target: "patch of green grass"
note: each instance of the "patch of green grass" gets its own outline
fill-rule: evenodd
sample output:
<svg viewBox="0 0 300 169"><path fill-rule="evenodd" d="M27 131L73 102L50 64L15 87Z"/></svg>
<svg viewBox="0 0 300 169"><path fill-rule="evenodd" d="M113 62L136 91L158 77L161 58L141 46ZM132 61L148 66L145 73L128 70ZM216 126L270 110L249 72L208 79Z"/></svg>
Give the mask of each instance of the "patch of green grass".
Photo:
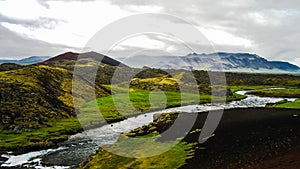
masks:
<svg viewBox="0 0 300 169"><path fill-rule="evenodd" d="M300 109L300 99L297 99L297 100L293 102L289 102L281 104L276 105L275 107L278 108L287 108L296 109Z"/></svg>
<svg viewBox="0 0 300 169"><path fill-rule="evenodd" d="M283 86L274 86L266 85L250 86L241 85L239 86L229 86L229 87L232 91L233 92L239 91L242 90L257 90L261 89L274 88L287 88Z"/></svg>
<svg viewBox="0 0 300 169"><path fill-rule="evenodd" d="M76 117L66 118L61 120L57 122L53 122L46 124L49 125L38 129L34 129L25 131L19 131L17 132L9 130L4 130L0 132L0 147L1 151L13 151L20 152L28 150L36 150L55 146L58 142L67 141L68 135L77 133L82 130L81 126Z"/></svg>
<svg viewBox="0 0 300 169"><path fill-rule="evenodd" d="M286 89L274 89L270 90L266 89L262 90L255 90L248 93L251 94L252 94L265 97L278 97L295 98L299 98L300 96L300 88L288 88Z"/></svg>
<svg viewBox="0 0 300 169"><path fill-rule="evenodd" d="M81 113L78 116L82 125L87 127L101 123L106 121L109 123L122 120L127 116L138 114L149 111L159 110L161 109L196 103L205 103L210 102L212 98L216 101L230 101L240 99L245 96L237 95L231 98L227 98L218 96L213 96L206 94L182 93L178 91L153 92L145 90L135 89L128 93L120 93L113 95L99 98L93 101L91 101L83 105L80 110Z"/></svg>
<svg viewBox="0 0 300 169"><path fill-rule="evenodd" d="M92 155L80 165L80 168L103 168L107 169L122 168L136 168L140 169L147 168L164 168L169 169L178 168L185 164L187 159L192 158L194 155L195 143L190 143L174 141L162 142L155 139L160 138L159 131L161 132L166 130L170 124L168 122L170 119L173 123L179 113L167 113L162 115L156 121L147 125L133 130L129 133L126 133L121 136L117 143L112 145L108 145L104 147L99 149L96 154ZM137 140L131 138L141 138ZM153 126L156 129L152 130Z"/></svg>
<svg viewBox="0 0 300 169"><path fill-rule="evenodd" d="M97 152L97 153L89 157L88 162L83 164L80 168L89 169L99 168L108 169L114 169L119 168L117 169L133 168L137 169L152 168L160 168L171 169L178 168L185 164L187 159L192 157L194 153L193 149L193 144L189 144L184 142L181 142L168 151L159 155L154 156L145 158L132 158L119 156L115 154L109 152L101 148ZM154 151L164 147L169 143L156 142L153 140L148 140L138 145L140 147L146 147L150 148ZM137 154L145 153L140 150L135 152ZM119 142L116 146L125 147L119 144L123 144ZM122 148L120 151L124 151ZM135 145L137 144L132 144Z"/></svg>
<svg viewBox="0 0 300 169"><path fill-rule="evenodd" d="M174 107L186 104L210 102L211 98L221 101L223 101L227 98L222 97L212 96L205 94L198 95L193 93L181 93L177 91L164 91L164 93L154 92L137 89L132 89L129 94L123 92L113 95L99 98L93 101L91 101L83 105L81 109L81 113L76 116L80 119L80 124L76 117L55 119L58 121L52 121L46 122L38 129L32 129L23 131L3 130L0 133L0 150L13 150L22 149L24 150L30 148L39 149L53 146L60 141L66 140L68 135L73 134L83 129L81 126L86 127L93 127L102 124L106 121L110 123L123 120L127 116L138 114L149 111L162 109L166 107ZM161 98L166 96L166 104L159 104L162 102ZM150 104L149 97L152 102L157 104L152 105ZM119 91L125 91L121 87ZM100 108L103 118L99 112Z"/></svg>

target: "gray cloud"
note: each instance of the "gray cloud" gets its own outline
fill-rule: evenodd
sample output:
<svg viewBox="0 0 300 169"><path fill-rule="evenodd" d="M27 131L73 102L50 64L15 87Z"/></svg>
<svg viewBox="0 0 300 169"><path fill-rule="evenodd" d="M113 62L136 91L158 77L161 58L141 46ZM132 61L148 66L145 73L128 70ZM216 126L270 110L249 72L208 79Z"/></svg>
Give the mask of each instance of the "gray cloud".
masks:
<svg viewBox="0 0 300 169"><path fill-rule="evenodd" d="M59 23L64 21L51 18L39 17L38 19L30 20L14 18L5 16L0 13L0 43L1 49L0 54L0 58L13 59L19 59L25 56L40 55L50 56L58 54L67 50L76 50L76 48L70 47L66 45L61 45L48 43L40 40L32 39L23 35L21 35L8 29L1 25L1 23L7 23L19 25L29 28L34 30L40 28L50 29L54 29Z"/></svg>
<svg viewBox="0 0 300 169"><path fill-rule="evenodd" d="M7 23L21 25L25 27L33 29L41 28L50 29L54 29L60 22L64 22L66 21L60 20L59 20L51 18L43 17L39 17L38 19L30 20L14 18L8 17L0 13L0 23L6 22Z"/></svg>
<svg viewBox="0 0 300 169"><path fill-rule="evenodd" d="M222 30L242 38L248 39L252 42L253 46L249 47L247 51L256 53L271 60L275 60L295 61L295 59L300 58L300 50L299 46L300 40L300 26L299 22L300 18L300 1L296 0L279 1L267 0L225 0L216 1L204 0L191 0L187 2L184 2L180 0L151 1L129 0L110 0L112 4L117 5L124 9L132 10L134 5L135 7L144 6L162 6L165 13L175 15L187 20L194 24L207 28ZM215 46L216 50L232 52L236 52L245 51L245 47L241 46L240 47L228 45Z"/></svg>
<svg viewBox="0 0 300 169"><path fill-rule="evenodd" d="M186 43L184 44L180 42L175 40L176 39L167 38L163 36L155 34L143 34L144 37L145 35L148 39L157 41L162 42L166 45L160 49L158 48L154 49L150 49L146 47L133 46L123 45L121 43L120 47L123 49L113 49L109 51L108 55L115 58L122 58L138 56L142 55L145 56L145 55L152 56L160 56L162 55L167 56L176 55L180 56L184 56L190 53L196 52L205 53L212 53L220 51L232 51L247 52L254 53L254 51L247 49L249 48L244 47L228 45L210 45L209 42L201 45L202 44L196 43ZM169 47L171 47L177 51L174 50L173 52L168 50ZM100 50L97 52L103 53L105 52ZM217 49L219 50L213 50L215 49L213 48ZM193 51L196 50L198 51Z"/></svg>
<svg viewBox="0 0 300 169"><path fill-rule="evenodd" d="M42 6L48 9L49 9L50 6L49 5L47 2L48 1L42 0L37 0L38 3Z"/></svg>
<svg viewBox="0 0 300 169"><path fill-rule="evenodd" d="M32 39L20 35L9 30L1 25L0 26L0 44L1 48L0 53L0 58L11 59L17 59L24 58L24 56L40 55L47 56L53 56L69 50L78 50L75 48L64 45L53 44L47 43L43 41Z"/></svg>

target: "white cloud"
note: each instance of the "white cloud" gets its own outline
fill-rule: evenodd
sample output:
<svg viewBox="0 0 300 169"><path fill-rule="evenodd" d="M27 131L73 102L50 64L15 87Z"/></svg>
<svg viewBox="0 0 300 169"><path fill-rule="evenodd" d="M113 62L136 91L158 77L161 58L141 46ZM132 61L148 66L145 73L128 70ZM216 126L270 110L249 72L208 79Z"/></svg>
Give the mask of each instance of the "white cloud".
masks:
<svg viewBox="0 0 300 169"><path fill-rule="evenodd" d="M119 43L115 45L117 45L115 49L118 50L124 49L124 47L128 47L130 46L134 48L154 49L161 49L165 47L165 43L164 43L161 41L148 38L148 36L144 35L134 35L136 36L129 37L125 39L124 39Z"/></svg>
<svg viewBox="0 0 300 169"><path fill-rule="evenodd" d="M48 10L42 7L37 1L33 0L25 0L19 1L21 0L10 0L6 1L0 1L0 10L2 14L10 17L22 19L37 19L38 17L46 14Z"/></svg>
<svg viewBox="0 0 300 169"><path fill-rule="evenodd" d="M214 43L218 45L227 45L238 46L251 47L251 41L247 39L235 36L229 33L222 30L213 29L203 28L199 28L202 32L208 39L209 40Z"/></svg>

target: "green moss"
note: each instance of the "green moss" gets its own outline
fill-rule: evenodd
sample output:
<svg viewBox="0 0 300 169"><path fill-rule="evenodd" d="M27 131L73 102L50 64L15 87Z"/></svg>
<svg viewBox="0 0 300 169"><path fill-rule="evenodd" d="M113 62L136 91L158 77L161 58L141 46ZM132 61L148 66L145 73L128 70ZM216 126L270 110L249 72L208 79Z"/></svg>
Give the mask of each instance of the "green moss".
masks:
<svg viewBox="0 0 300 169"><path fill-rule="evenodd" d="M1 104L0 110L1 114L0 119L0 136L1 140L0 143L1 151L8 150L23 150L31 148L37 149L52 146L61 141L67 139L67 135L75 133L81 130L80 123L76 120L71 89L72 85L72 72L61 68L55 68L43 65L31 65L22 69L0 72ZM83 93L74 93L80 96L84 96L84 90L80 89L93 88L95 87L85 83L81 78L78 82L79 91L83 91ZM98 85L96 85L96 92L98 96L106 96L110 94ZM86 101L82 97L82 104ZM33 136L29 138L26 136Z"/></svg>
<svg viewBox="0 0 300 169"><path fill-rule="evenodd" d="M193 134L198 133L202 130L200 129L196 129L191 131L190 130L189 134Z"/></svg>
<svg viewBox="0 0 300 169"><path fill-rule="evenodd" d="M194 144L188 144L183 142L178 144L174 147L168 151L162 154L156 156L145 158L132 158L122 157L108 152L101 148L96 152L98 153L89 157L88 162L83 163L79 168L92 168L90 169L96 168L111 169L120 168L135 168L139 169L150 168L162 168L171 169L178 168L184 165L187 159L193 156L193 152L191 150ZM160 148L160 146L164 146L168 143L160 143L156 142L154 147L154 144L149 142L150 143L144 143L139 146L151 146L154 151ZM142 152L135 152L138 153L144 153Z"/></svg>
<svg viewBox="0 0 300 169"><path fill-rule="evenodd" d="M299 98L300 96L300 88L288 88L286 89L279 89L265 90L267 89L263 90L255 90L248 93L251 94L252 94L265 97L278 97L295 98Z"/></svg>
<svg viewBox="0 0 300 169"><path fill-rule="evenodd" d="M257 90L261 89L274 88L281 88L284 86L280 86L264 85L251 85L253 86L245 85L240 85L238 86L229 86L230 89L234 92L242 90Z"/></svg>
<svg viewBox="0 0 300 169"><path fill-rule="evenodd" d="M57 122L52 122L46 125L49 127L42 127L38 129L33 129L31 130L18 132L6 130L2 130L0 134L0 149L3 151L8 151L12 150L18 152L29 150L36 150L51 147L55 145L60 142L67 140L68 135L78 133L76 132L82 131L82 129L76 118L69 118L67 119L63 119Z"/></svg>
<svg viewBox="0 0 300 169"><path fill-rule="evenodd" d="M274 107L279 108L287 108L296 109L300 109L300 99L297 99L297 100L293 102L289 102L275 105Z"/></svg>

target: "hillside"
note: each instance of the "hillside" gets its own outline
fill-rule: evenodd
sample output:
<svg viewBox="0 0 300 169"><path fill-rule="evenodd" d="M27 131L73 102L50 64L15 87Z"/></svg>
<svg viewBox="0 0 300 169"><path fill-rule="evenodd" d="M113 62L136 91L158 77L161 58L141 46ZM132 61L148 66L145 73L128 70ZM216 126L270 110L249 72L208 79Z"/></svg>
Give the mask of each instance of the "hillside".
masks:
<svg viewBox="0 0 300 169"><path fill-rule="evenodd" d="M73 98L71 94L72 80L72 74L70 71L60 68L52 68L48 66L41 65L37 66L30 66L22 69L0 72L0 89L1 87L0 96L1 103L0 112L1 112L0 121L1 128L5 130L13 130L17 131L27 129L33 129L42 127L47 121L55 121L64 118L75 116L75 112L73 106ZM99 85L96 85L96 93L99 97L109 95L109 91L103 88ZM83 80L78 82L80 87L83 89L93 87ZM84 103L84 93L77 93L81 98Z"/></svg>
<svg viewBox="0 0 300 169"><path fill-rule="evenodd" d="M21 65L13 63L2 63L4 64L0 64L0 72L3 71L15 70L20 69L26 67L23 65Z"/></svg>
<svg viewBox="0 0 300 169"><path fill-rule="evenodd" d="M95 52L79 53L69 52L67 52L51 58L43 62L43 64L58 66L62 66L66 67L70 69L71 68L72 70L72 65L73 67L76 61L77 61L77 64L87 65L95 63L99 63L107 65L114 66L128 67L128 66L116 60L109 57Z"/></svg>

